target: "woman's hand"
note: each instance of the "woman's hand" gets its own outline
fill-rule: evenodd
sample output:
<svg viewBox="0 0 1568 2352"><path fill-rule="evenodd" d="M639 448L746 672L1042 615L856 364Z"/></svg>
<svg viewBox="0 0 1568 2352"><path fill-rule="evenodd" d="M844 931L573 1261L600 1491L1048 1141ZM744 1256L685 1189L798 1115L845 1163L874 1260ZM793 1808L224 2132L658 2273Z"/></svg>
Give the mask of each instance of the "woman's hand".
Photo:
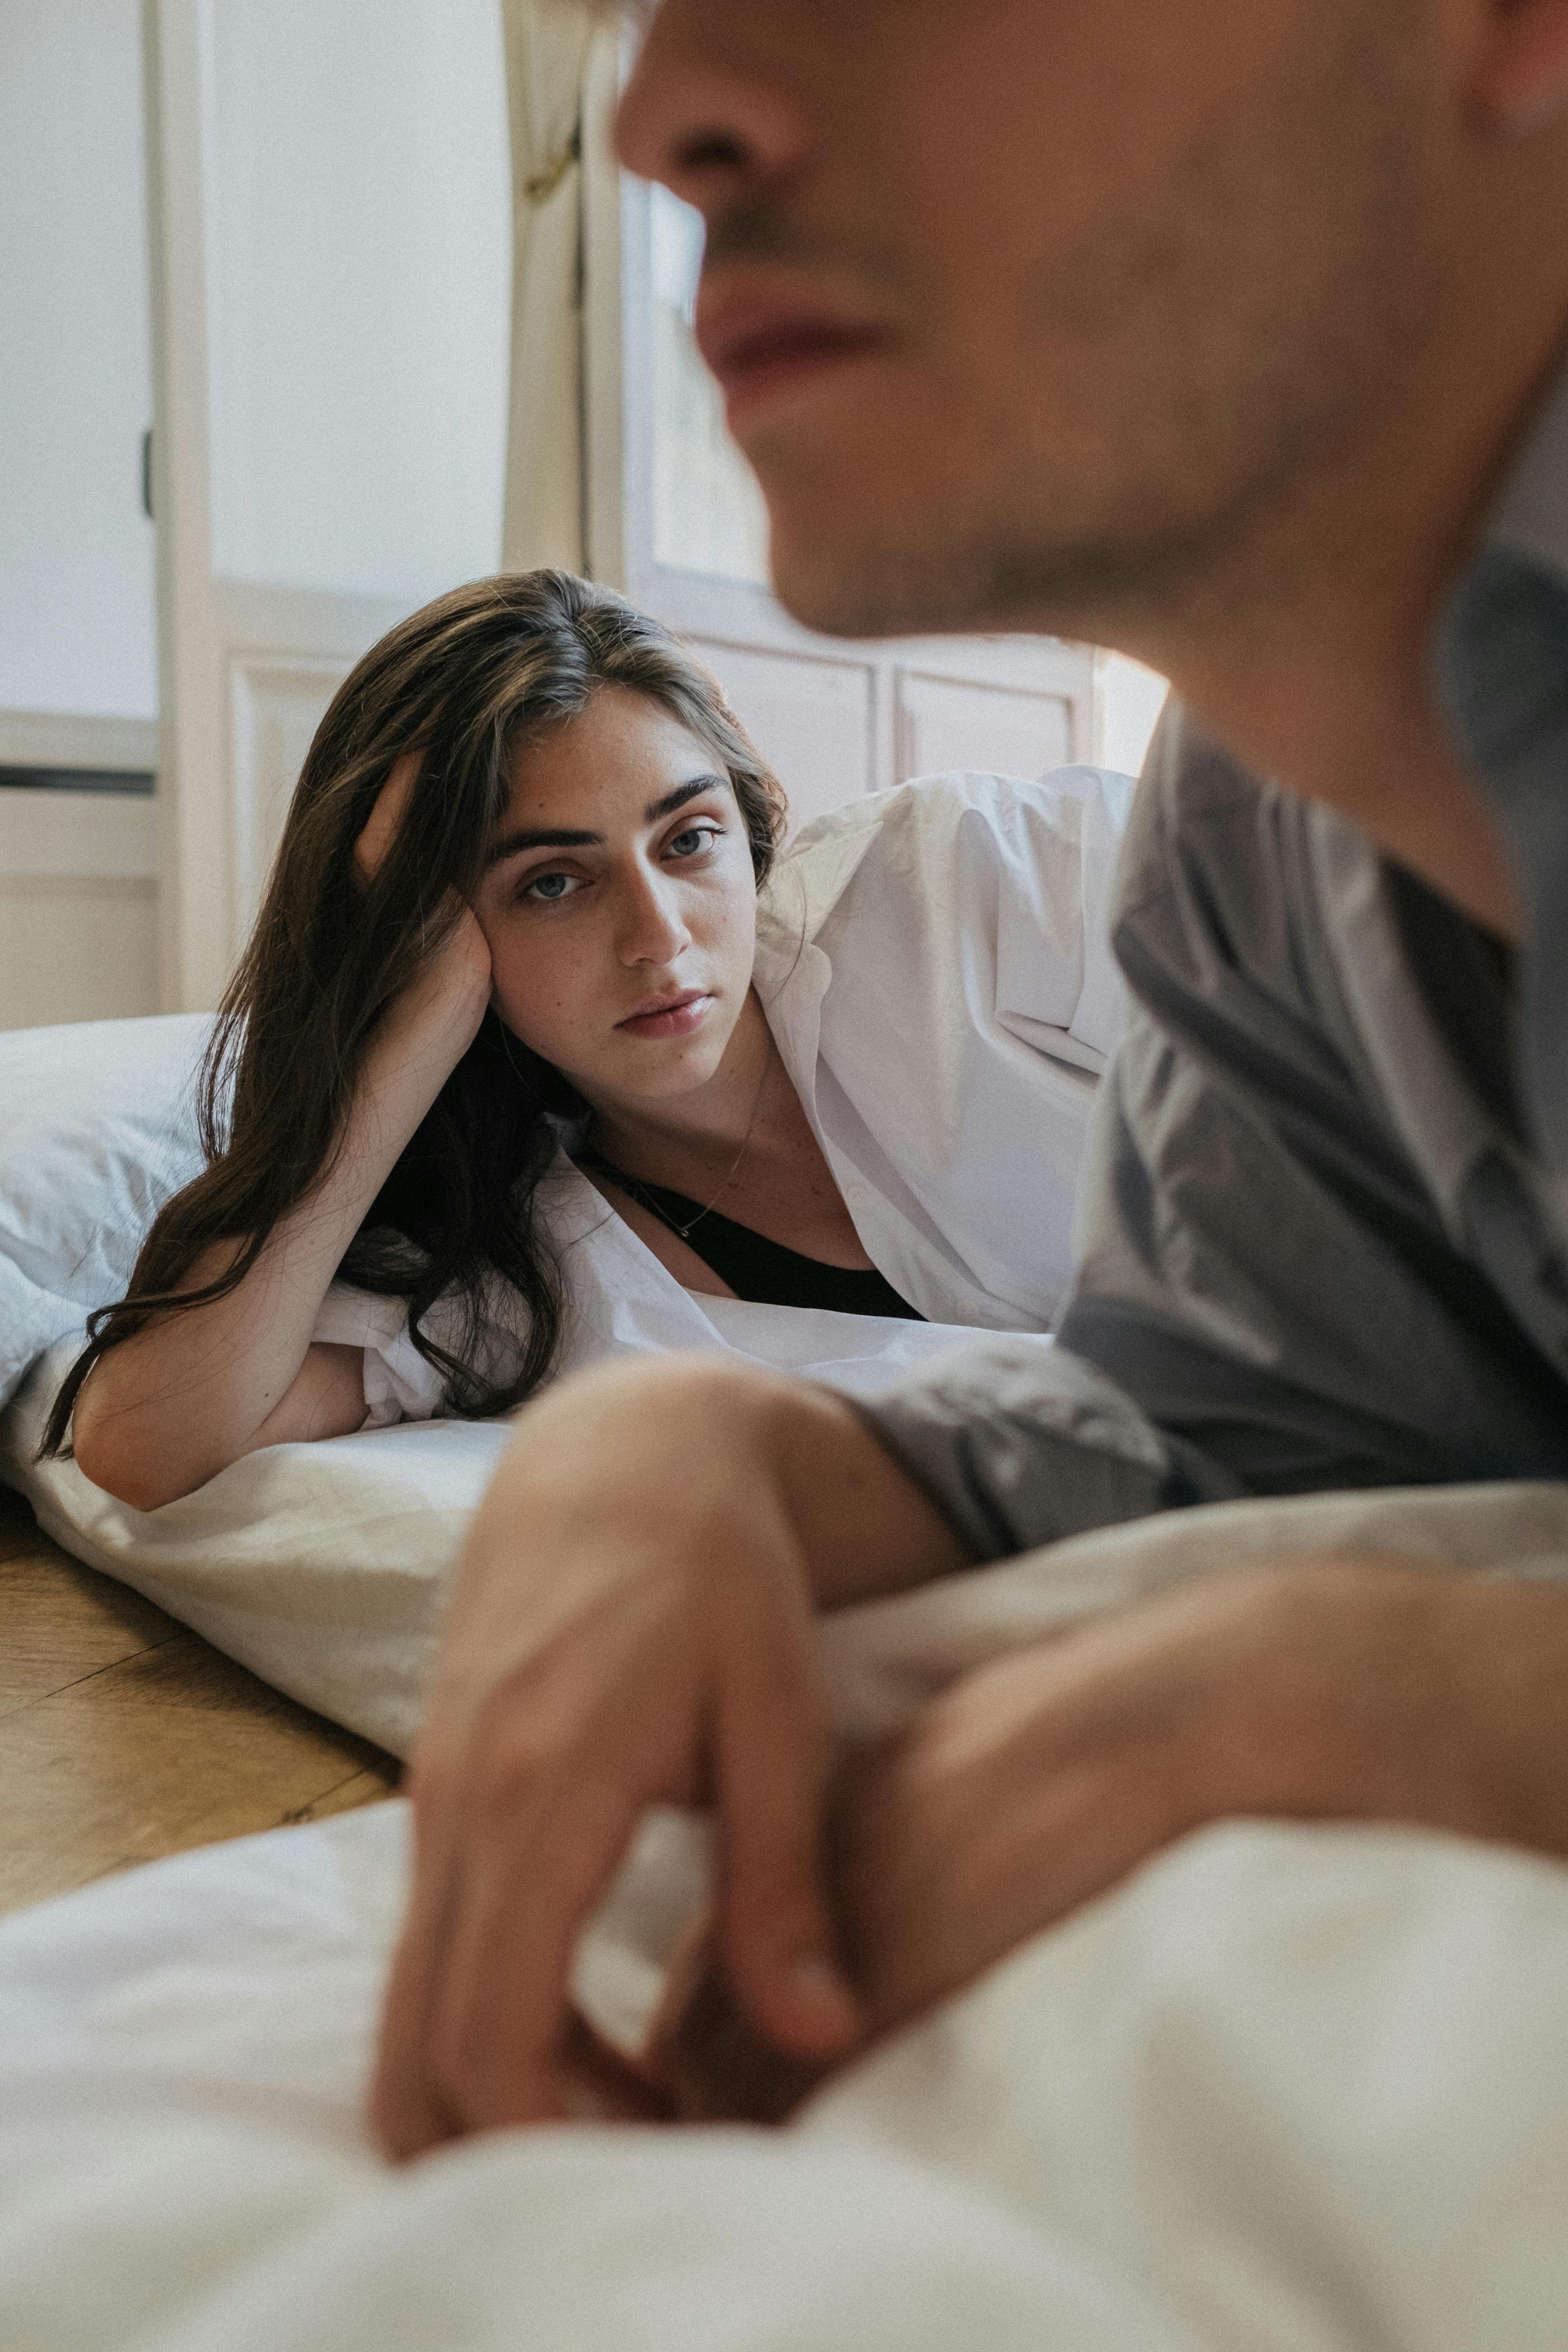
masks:
<svg viewBox="0 0 1568 2352"><path fill-rule="evenodd" d="M553 2117L566 2111L567 1976L577 1937L648 1803L708 1801L718 1815L721 1864L719 1939L729 1986L764 2038L811 2061L839 2055L858 2039L860 2013L836 1958L817 1850L830 1734L811 1622L816 1603L942 1571L962 1557L945 1526L839 1397L773 1376L693 1358L610 1366L561 1383L526 1409L468 1543L412 1781L416 1829L415 1886L384 2014L374 2120L388 2152L405 2158L464 2132Z"/></svg>
<svg viewBox="0 0 1568 2352"><path fill-rule="evenodd" d="M384 1016L367 1045L341 1148L312 1191L273 1229L249 1273L225 1297L153 1320L102 1357L81 1389L72 1423L75 1454L87 1477L137 1508L150 1511L196 1488L244 1454L270 1444L348 1433L362 1424L365 1411L361 1351L315 1343L312 1335L335 1270L388 1175L478 1032L492 989L489 948L470 909L460 905L449 938ZM363 880L376 873L404 818L423 754L412 751L397 762L355 847L355 863ZM235 1243L226 1241L205 1251L189 1270L190 1288L220 1278L234 1263Z"/></svg>
<svg viewBox="0 0 1568 2352"><path fill-rule="evenodd" d="M482 1022L492 991L492 965L488 941L470 907L458 900L456 923L444 947L387 1013L386 1030L422 1060L427 1052L437 1062L445 1058L447 1075L471 1044ZM416 750L402 756L395 763L356 843L353 857L361 882L373 880L397 838L425 753Z"/></svg>

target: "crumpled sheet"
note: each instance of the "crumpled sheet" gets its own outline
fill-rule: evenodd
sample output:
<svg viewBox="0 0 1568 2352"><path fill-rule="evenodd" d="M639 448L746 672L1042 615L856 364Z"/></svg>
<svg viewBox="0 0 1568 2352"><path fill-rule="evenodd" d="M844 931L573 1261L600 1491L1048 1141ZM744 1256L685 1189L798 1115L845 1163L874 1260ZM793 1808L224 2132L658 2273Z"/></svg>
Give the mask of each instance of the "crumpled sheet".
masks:
<svg viewBox="0 0 1568 2352"><path fill-rule="evenodd" d="M1568 1871L1531 1858L1404 1830L1232 1824L1193 1838L827 2087L784 2129L564 2126L489 2135L393 2172L377 2162L360 2119L380 1986L403 1882L404 1807L395 1805L156 1864L0 1925L0 2342L17 2352L1562 2352L1568 2317Z"/></svg>
<svg viewBox="0 0 1568 2352"><path fill-rule="evenodd" d="M1194 1836L827 2085L784 2129L574 2126L489 2135L392 2173L369 2147L361 2116L380 1992L405 1886L405 1811L393 1805L157 1864L0 1923L0 2341L8 2352L441 2352L563 2347L563 2352L1533 2352L1568 2343L1568 1868L1539 1858L1394 1827L1232 1823ZM889 1728L953 1672L1081 1614L1212 1567L1356 1543L1433 1555L1476 1572L1568 1574L1568 1488L1496 1487L1235 1506L1139 1523L840 1616L823 1629L828 1679L846 1729ZM651 1822L654 1881L622 1879L579 1951L578 1979L607 2025L658 1994L660 1958L702 1890L700 1831ZM669 1832L679 1866L658 1880L658 1841Z"/></svg>
<svg viewBox="0 0 1568 2352"><path fill-rule="evenodd" d="M516 1430L511 1421L412 1421L320 1442L275 1445L239 1458L195 1492L150 1513L138 1512L89 1482L73 1460L36 1461L48 1410L79 1345L70 1337L39 1360L0 1420L0 1479L26 1494L44 1529L76 1557L129 1584L287 1694L400 1755L411 1747L438 1634L447 1575L471 1517ZM719 1345L856 1395L877 1394L913 1363L974 1336L948 1327L723 1299L698 1301L674 1283L624 1226L618 1241L647 1262L675 1305L661 1321L633 1289L598 1298L605 1327L573 1357L578 1364L619 1352L694 1344ZM1048 1337L1024 1334L1020 1344L1047 1349Z"/></svg>

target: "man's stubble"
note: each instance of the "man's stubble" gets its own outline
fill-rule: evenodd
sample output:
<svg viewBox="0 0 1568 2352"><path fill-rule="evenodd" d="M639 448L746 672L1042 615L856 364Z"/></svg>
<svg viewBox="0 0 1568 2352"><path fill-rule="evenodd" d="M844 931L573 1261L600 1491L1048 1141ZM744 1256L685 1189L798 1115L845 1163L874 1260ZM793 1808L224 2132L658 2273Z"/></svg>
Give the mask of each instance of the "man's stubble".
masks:
<svg viewBox="0 0 1568 2352"><path fill-rule="evenodd" d="M1356 5L1308 12L1268 83L1192 141L1156 184L1101 206L1088 229L1020 279L1015 380L990 413L1003 421L931 496L910 466L902 499L872 506L810 467L760 466L773 509L775 576L783 602L808 625L849 636L1025 626L1109 641L1174 614L1233 623L1247 605L1291 594L1313 541L1301 519L1323 505L1420 370L1442 284L1422 38L1430 12L1400 0L1357 0Z"/></svg>

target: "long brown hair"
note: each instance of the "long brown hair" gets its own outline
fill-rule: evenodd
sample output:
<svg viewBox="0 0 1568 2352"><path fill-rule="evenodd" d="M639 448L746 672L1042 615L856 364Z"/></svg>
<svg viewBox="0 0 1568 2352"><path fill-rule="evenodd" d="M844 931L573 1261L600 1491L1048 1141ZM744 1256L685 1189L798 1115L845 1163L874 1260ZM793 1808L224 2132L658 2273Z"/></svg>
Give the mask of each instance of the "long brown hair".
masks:
<svg viewBox="0 0 1568 2352"><path fill-rule="evenodd" d="M730 775L762 883L784 830L784 798L710 676L661 625L605 589L550 570L483 581L454 591L398 625L362 660L332 700L307 754L256 929L221 1004L198 1082L198 1118L207 1168L160 1212L143 1244L125 1298L89 1318L88 1340L57 1397L39 1454L60 1453L81 1381L103 1354L157 1318L226 1297L246 1278L276 1225L320 1183L342 1144L369 1041L380 1017L449 938L457 898L473 898L488 841L509 803L510 761L521 742L582 712L597 689L613 685L642 695L687 727ZM570 1086L511 1036L492 1007L383 1187L339 1268L343 1278L371 1292L407 1297L413 1343L443 1378L453 1410L472 1418L521 1402L549 1372L558 1349L563 1311L557 1271L534 1223L533 1192L556 1148L545 1114L574 1108ZM489 1383L469 1361L494 1274L513 1285L527 1317L521 1370L510 1387ZM371 883L360 881L353 847L398 757L417 748L425 754L399 833ZM179 1286L205 1249L229 1240L237 1252L221 1277L192 1289ZM460 1304L455 1346L443 1349L423 1330L423 1318L447 1293Z"/></svg>

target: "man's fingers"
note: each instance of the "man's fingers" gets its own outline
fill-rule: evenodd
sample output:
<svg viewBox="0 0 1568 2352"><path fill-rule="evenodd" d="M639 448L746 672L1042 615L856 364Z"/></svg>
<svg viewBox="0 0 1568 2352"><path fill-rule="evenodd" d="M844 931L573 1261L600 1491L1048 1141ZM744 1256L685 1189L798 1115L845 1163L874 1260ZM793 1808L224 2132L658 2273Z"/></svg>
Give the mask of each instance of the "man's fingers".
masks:
<svg viewBox="0 0 1568 2352"><path fill-rule="evenodd" d="M805 1670L782 1673L778 1651L771 1646L733 1675L721 1700L715 1758L721 1843L722 1942L734 1991L763 2032L783 2048L810 2056L832 2055L853 2044L862 2030L861 2006L843 1968L825 1886L822 1862L822 1801L830 1751L826 1709Z"/></svg>
<svg viewBox="0 0 1568 2352"><path fill-rule="evenodd" d="M426 2021L427 2067L437 2105L458 2116L464 2129L493 2128L559 2118L570 2111L563 2064L570 2019L568 1988L572 1959L581 1930L624 1853L641 1801L587 1782L592 1767L582 1755L543 1773L485 1822L471 1845L460 1898L446 1942L439 1984Z"/></svg>
<svg viewBox="0 0 1568 2352"><path fill-rule="evenodd" d="M571 2111L569 1973L577 1938L647 1804L711 1798L720 1817L725 1956L736 1995L763 2035L800 2059L826 2060L857 2042L860 2009L839 1962L819 1864L820 1818L830 1731L815 1670L809 1585L783 1516L771 1532L754 1490L737 1502L728 1465L718 1497L671 1496L679 1540L661 1523L595 1513L555 1463L545 1478L520 1481L531 1509L508 1508L505 1535L497 1530L493 1493L472 1539L415 1781L419 1851L409 1926L391 1981L374 2116L388 2151L404 2157L474 2128L540 2120ZM642 1383L602 1380L611 1440L584 1456L593 1479L646 1444ZM564 1428L566 1461L581 1451L582 1387ZM562 1408L547 1398L531 1425L544 1438ZM520 1543L518 1523L535 1528L542 1516L551 1538ZM574 1567L562 1591L555 1561L563 1547Z"/></svg>
<svg viewBox="0 0 1568 2352"><path fill-rule="evenodd" d="M598 1626L586 1658L567 1653L504 1679L437 1757L428 1735L415 1781L419 1846L414 1906L389 1996L375 2120L388 2151L403 2157L465 2131L555 2119L570 2108L570 2071L564 2064L570 1967L579 1933L619 1862L645 1803L690 1796L692 1706L679 1710L689 1728L672 1740L664 1715L684 1663L678 1648L662 1673L636 1613Z"/></svg>
<svg viewBox="0 0 1568 2352"><path fill-rule="evenodd" d="M445 1849L437 1858L428 1821L417 1819L418 1833L413 1894L384 1998L378 2056L371 2100L371 2124L382 2149L395 2160L405 2160L458 2135L462 2126L437 2096L426 2074L426 2028L443 1941L442 1929L449 1904L449 1865Z"/></svg>
<svg viewBox="0 0 1568 2352"><path fill-rule="evenodd" d="M451 1793L447 1801L426 1796L412 1906L388 1986L372 2113L376 2136L388 2155L402 2161L474 2129L552 2118L566 2112L554 2072L557 2029L564 2013L564 1982L574 1927L550 1928L564 1908L574 1921L580 1906L562 1871L580 1863L584 1851L578 1822L558 1822L541 1836L542 1804L521 1794L506 1817ZM460 1849L452 1830L460 1819L466 1833Z"/></svg>
<svg viewBox="0 0 1568 2352"><path fill-rule="evenodd" d="M424 2066L424 2032L432 1973L432 1951L426 1943L415 1941L411 1927L399 1948L389 1981L383 2015L381 2041L371 2100L371 2121L374 2136L384 2154L395 2161L405 2161L461 2134L462 2125L432 2093Z"/></svg>

